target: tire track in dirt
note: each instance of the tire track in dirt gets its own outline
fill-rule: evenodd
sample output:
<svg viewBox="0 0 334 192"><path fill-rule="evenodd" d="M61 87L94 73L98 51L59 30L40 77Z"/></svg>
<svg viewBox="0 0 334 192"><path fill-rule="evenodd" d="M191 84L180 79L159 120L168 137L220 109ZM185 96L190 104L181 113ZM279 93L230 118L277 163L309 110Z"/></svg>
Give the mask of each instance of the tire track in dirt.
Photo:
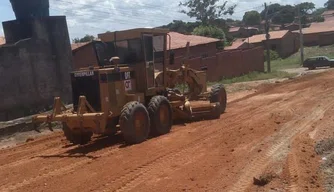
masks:
<svg viewBox="0 0 334 192"><path fill-rule="evenodd" d="M255 176L260 175L273 159L273 157L279 153L281 149L287 148L291 141L293 137L297 134L302 131L306 131L306 129L310 124L323 117L326 111L330 109L333 106L334 102L328 104L324 109L320 110L316 108L310 111L312 112L304 114L308 114L305 118L301 116L297 119L289 122L285 124L281 131L282 135L280 135L273 145L264 155L258 156L243 170L242 174L239 178L234 184L229 191L245 191L249 187L252 182L252 178Z"/></svg>
<svg viewBox="0 0 334 192"><path fill-rule="evenodd" d="M189 148L180 151L164 158L157 160L152 166L148 165L145 167L143 167L139 174L135 175L133 176L135 177L127 177L127 181L123 182L120 186L121 187L115 188L116 185L112 186L111 191L115 191L119 192L132 190L133 189L140 184L146 182L147 180L151 181L157 174L165 173L166 174L176 171L178 169L165 169L172 164L175 167L185 166L186 165L194 162L198 159L204 155L197 153L193 153L194 155L190 157L191 156L184 157L183 153L198 152L199 147L197 146L193 148Z"/></svg>
<svg viewBox="0 0 334 192"><path fill-rule="evenodd" d="M207 134L201 137L182 147L177 149L178 150L173 150L157 158L134 169L115 179L108 181L108 183L113 183L113 188L111 188L111 191L125 191L130 190L134 188L145 181L148 177L152 177L154 170L160 170L156 167L163 167L167 166L172 161L179 164L184 164L192 162L192 158L189 158L192 155L185 155L186 153L190 154L194 154L200 147L204 143L208 141L220 138L220 133L224 131L231 131L236 127L230 126L226 129L220 129ZM279 108L285 108L291 104L287 102L279 106L278 108L274 108L267 106L268 109L276 110ZM249 116L243 116L238 120L246 122L250 120ZM260 114L263 108L259 109L259 108L250 115L255 115ZM212 123L208 122L209 125L201 126L204 130L210 126L212 126ZM94 191L99 191L105 189L105 185L103 188L94 189ZM183 157L178 159L177 156ZM115 187L116 186L120 186L119 188ZM188 157L188 158L184 159L184 157ZM181 163L177 162L181 160Z"/></svg>
<svg viewBox="0 0 334 192"><path fill-rule="evenodd" d="M288 168L290 179L290 183L288 187L288 190L292 192L298 192L299 190L298 184L299 170L298 172L299 168L298 163L296 161L296 157L294 153L290 153L290 155L288 157Z"/></svg>
<svg viewBox="0 0 334 192"><path fill-rule="evenodd" d="M68 148L59 148L59 146L55 146L52 148L50 148L46 150L42 151L42 153L38 154L33 154L17 160L18 161L13 161L11 162L0 166L0 171L7 169L8 169L21 165L29 163L32 163L36 161L41 160L43 156L59 155L63 153L76 147L77 146L75 146Z"/></svg>
<svg viewBox="0 0 334 192"><path fill-rule="evenodd" d="M23 152L28 151L32 149L32 147L43 145L46 143L49 143L53 141L57 138L59 138L63 136L61 131L58 132L58 131L52 134L43 136L40 138L33 140L35 141L29 141L31 142L19 144L14 147L7 148L3 149L0 150L0 154L5 154L9 153L11 154L13 153L13 149L15 149L20 150L17 152Z"/></svg>
<svg viewBox="0 0 334 192"><path fill-rule="evenodd" d="M9 191L16 190L30 184L46 178L57 176L71 172L73 169L80 166L88 163L95 160L93 159L95 158L88 158L88 157L84 159L73 163L72 163L61 168L57 168L53 170L43 174L38 175L29 179L26 179L20 182L14 184L10 184L6 185L1 188L4 191ZM109 155L115 152L121 150L118 148L114 148L97 155L100 157L104 157Z"/></svg>
<svg viewBox="0 0 334 192"><path fill-rule="evenodd" d="M194 162L202 156L198 151L203 143L195 142L198 144L186 146L182 149L176 152L172 152L160 157L153 161L142 166L138 169L134 171L127 175L125 175L119 179L111 182L114 185L108 190L120 192L124 191L128 191L134 188L147 180L151 180L155 175L164 172L163 168L167 167L173 163L174 165L183 166L188 164ZM203 142L212 138L207 138L202 140ZM193 154L192 156L188 155L183 155L187 153ZM177 171L175 169L168 171L168 172ZM96 190L99 191L101 190Z"/></svg>
<svg viewBox="0 0 334 192"><path fill-rule="evenodd" d="M83 159L63 167L59 169L57 167L53 170L48 172L14 184L8 184L3 187L4 190L15 190L36 182L43 179L56 176L63 175L70 172L76 168L80 166L88 163L92 161L92 159ZM154 155L156 158L145 163L131 170L123 175L122 178L128 178L132 173L143 169L153 165L157 162L171 155L175 154L179 154L178 151L172 151L166 154L165 152L166 148L162 146L161 149L158 149L157 153ZM190 143L182 147L182 152L186 148L191 148L195 144L199 145L203 143L203 139L206 141L215 137L219 137L219 133L223 131L231 130L235 127L232 126L228 129L212 131L202 136ZM265 107L255 109L251 115L261 114L263 110L269 109L275 110L278 109L270 106L275 104L275 103L280 101L276 101L271 103ZM97 156L101 157L105 157L115 152L120 150L118 147L117 149L109 150ZM209 128L212 124L212 121L207 121L204 126L202 122L199 126L203 129ZM249 116L242 116L237 120L244 121L250 120ZM147 175L145 171L139 171L140 177ZM289 102L285 102L284 104L280 105L280 107L285 107L289 105ZM164 155L157 156L161 151Z"/></svg>
<svg viewBox="0 0 334 192"><path fill-rule="evenodd" d="M63 137L63 135L59 133L55 134L46 138L40 139L27 143L22 144L11 148L0 150L0 155L5 158L0 158L0 162L4 161L6 162L8 161L12 161L9 159L14 159L21 158L25 156L29 156L30 158L33 154L37 154L39 153L46 148L53 147L53 145L55 145L61 141L57 140Z"/></svg>

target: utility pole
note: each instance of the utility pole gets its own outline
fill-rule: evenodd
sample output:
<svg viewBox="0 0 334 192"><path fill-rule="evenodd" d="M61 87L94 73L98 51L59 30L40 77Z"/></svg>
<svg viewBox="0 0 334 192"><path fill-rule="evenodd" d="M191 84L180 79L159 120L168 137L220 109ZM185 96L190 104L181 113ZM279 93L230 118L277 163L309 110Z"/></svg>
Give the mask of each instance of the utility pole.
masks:
<svg viewBox="0 0 334 192"><path fill-rule="evenodd" d="M266 3L264 3L265 9L266 10L265 13L265 27L266 39L265 44L267 56L267 72L269 73L271 72L270 57L269 41L270 37L269 30L269 25L270 25L268 17L268 8Z"/></svg>
<svg viewBox="0 0 334 192"><path fill-rule="evenodd" d="M301 56L301 65L303 65L304 59L304 46L303 35L301 22L300 7L298 4L298 19L299 25L300 41L300 48L301 52L300 50Z"/></svg>

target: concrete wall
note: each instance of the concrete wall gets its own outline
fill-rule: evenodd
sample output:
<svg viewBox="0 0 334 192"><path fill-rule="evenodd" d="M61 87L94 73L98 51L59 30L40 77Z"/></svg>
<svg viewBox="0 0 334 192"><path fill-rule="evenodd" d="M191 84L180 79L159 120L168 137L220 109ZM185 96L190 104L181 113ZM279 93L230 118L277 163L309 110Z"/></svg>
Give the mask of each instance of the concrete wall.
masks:
<svg viewBox="0 0 334 192"><path fill-rule="evenodd" d="M0 48L0 75L2 79L0 82L0 121L10 120L16 118L31 114L53 105L53 97L60 96L64 102L71 102L71 89L69 72L72 70L72 62L70 41L65 17L46 17L44 18L34 19L23 21L11 21L3 23L6 39L8 43ZM29 26L26 31L16 31L23 26ZM17 41L24 36L28 38Z"/></svg>

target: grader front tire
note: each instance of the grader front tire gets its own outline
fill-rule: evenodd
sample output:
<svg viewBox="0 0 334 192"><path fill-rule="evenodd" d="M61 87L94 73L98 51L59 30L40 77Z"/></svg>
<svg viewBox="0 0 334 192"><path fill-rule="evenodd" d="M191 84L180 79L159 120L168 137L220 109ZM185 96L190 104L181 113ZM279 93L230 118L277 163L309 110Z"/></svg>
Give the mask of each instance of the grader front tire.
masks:
<svg viewBox="0 0 334 192"><path fill-rule="evenodd" d="M150 121L148 112L145 106L142 104L138 102L134 101L135 102L130 102L123 107L120 118L119 122L121 131L125 140L128 144L137 144L143 142L148 138L150 131Z"/></svg>
<svg viewBox="0 0 334 192"><path fill-rule="evenodd" d="M79 145L84 145L88 143L90 141L93 134L93 133L89 131L90 132L82 132L78 133L74 132L64 123L63 124L63 129L62 127L65 136L67 140L71 142L72 144Z"/></svg>
<svg viewBox="0 0 334 192"><path fill-rule="evenodd" d="M210 103L214 103L218 102L220 105L220 112L221 114L225 112L227 103L227 96L226 91L224 85L220 84L218 84L213 86L212 87L210 97Z"/></svg>
<svg viewBox="0 0 334 192"><path fill-rule="evenodd" d="M151 100L148 106L148 110L151 122L151 134L155 136L158 136L166 134L170 132L172 125L172 121L173 117L172 116L172 109L170 104L167 98L163 96L156 96L151 99Z"/></svg>

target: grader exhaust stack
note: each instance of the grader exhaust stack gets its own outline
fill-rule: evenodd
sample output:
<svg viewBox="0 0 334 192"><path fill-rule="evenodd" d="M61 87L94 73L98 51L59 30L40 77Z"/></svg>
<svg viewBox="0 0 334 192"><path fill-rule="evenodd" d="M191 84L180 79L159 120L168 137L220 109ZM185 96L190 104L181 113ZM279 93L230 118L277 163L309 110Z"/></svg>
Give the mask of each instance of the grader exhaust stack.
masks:
<svg viewBox="0 0 334 192"><path fill-rule="evenodd" d="M63 123L63 130L66 137L73 144L85 144L89 142L93 134L113 135L120 130L126 142L131 144L144 142L150 134L156 136L167 134L170 130L174 120L183 119L189 120L201 118L219 118L226 108L226 92L223 85L216 85L211 88L211 92L206 92L206 72L190 69L187 56L184 63L178 70L169 70L166 65L175 59L172 53L168 59L167 37L168 31L163 29L135 29L116 33L108 33L100 34L99 38L104 42L92 42L91 45L95 50L97 60L95 64L77 70L71 73L73 101L74 109L70 111L66 110L59 97L55 98L52 115L39 115L33 118L33 123L45 122L49 124L56 121ZM122 57L115 57L113 50L118 50L123 52ZM187 85L187 92L180 91L177 85ZM138 47L138 51L123 47L125 41L129 47Z"/></svg>

